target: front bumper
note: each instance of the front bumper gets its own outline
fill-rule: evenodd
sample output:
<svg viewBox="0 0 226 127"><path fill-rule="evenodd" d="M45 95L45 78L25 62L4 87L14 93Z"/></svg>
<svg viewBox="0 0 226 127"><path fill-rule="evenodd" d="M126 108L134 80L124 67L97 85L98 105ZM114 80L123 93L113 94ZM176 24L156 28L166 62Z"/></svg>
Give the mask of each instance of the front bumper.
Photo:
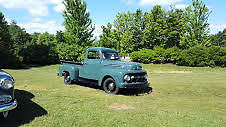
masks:
<svg viewBox="0 0 226 127"><path fill-rule="evenodd" d="M3 112L11 110L16 108L17 106L17 102L15 99L14 101L9 103L0 105L0 112Z"/></svg>
<svg viewBox="0 0 226 127"><path fill-rule="evenodd" d="M120 84L121 88L131 88L138 89L147 88L149 85L147 81L146 82L142 82L132 83L122 83Z"/></svg>

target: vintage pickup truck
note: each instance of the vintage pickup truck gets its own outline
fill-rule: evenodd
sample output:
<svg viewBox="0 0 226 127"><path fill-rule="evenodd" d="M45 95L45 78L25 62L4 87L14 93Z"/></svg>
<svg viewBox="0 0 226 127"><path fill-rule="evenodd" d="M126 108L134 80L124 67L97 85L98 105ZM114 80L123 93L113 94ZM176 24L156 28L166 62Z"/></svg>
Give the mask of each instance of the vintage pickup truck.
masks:
<svg viewBox="0 0 226 127"><path fill-rule="evenodd" d="M1 112L0 117L2 117L7 118L8 114L9 111L17 107L17 102L14 97L14 80L12 76L5 72L0 70L0 114Z"/></svg>
<svg viewBox="0 0 226 127"><path fill-rule="evenodd" d="M89 48L87 49L84 62L78 63L67 61L61 61L61 66L59 67L59 71L58 76L64 76L64 80L65 84L71 84L73 80L74 81L77 82L86 81L90 82L91 81L102 87L103 87L104 91L109 94L117 94L121 88L136 88L140 89L140 88L144 89L148 87L147 73L143 70L142 69L141 65L138 64L133 62L125 62L121 61L118 52L112 49L106 48L95 47L93 48Z"/></svg>

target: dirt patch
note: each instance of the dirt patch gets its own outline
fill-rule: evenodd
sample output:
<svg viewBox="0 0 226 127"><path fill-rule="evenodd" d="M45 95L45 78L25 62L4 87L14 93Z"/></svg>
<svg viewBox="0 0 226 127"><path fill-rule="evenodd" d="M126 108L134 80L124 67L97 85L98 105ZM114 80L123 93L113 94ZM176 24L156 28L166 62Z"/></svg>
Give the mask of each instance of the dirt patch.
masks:
<svg viewBox="0 0 226 127"><path fill-rule="evenodd" d="M136 109L134 107L123 104L119 104L115 103L109 106L110 109L121 110L131 110Z"/></svg>
<svg viewBox="0 0 226 127"><path fill-rule="evenodd" d="M153 71L153 73L160 73L173 74L183 74L186 73L184 74L188 73L192 73L192 71Z"/></svg>

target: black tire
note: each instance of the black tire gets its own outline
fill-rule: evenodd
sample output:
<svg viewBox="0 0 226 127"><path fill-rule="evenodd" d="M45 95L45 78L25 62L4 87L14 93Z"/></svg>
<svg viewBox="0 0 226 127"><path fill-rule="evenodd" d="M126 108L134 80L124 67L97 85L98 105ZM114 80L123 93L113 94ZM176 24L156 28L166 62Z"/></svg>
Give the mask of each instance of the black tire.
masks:
<svg viewBox="0 0 226 127"><path fill-rule="evenodd" d="M109 78L108 78L104 81L103 86L103 88L105 92L109 94L113 94L114 95L119 93L119 86L118 88L114 80L115 79Z"/></svg>
<svg viewBox="0 0 226 127"><path fill-rule="evenodd" d="M5 111L7 112L1 112L0 114L0 118L3 119L7 119L8 117L8 115L9 111Z"/></svg>
<svg viewBox="0 0 226 127"><path fill-rule="evenodd" d="M64 75L64 83L68 85L72 84L72 79L71 81L70 73L66 72Z"/></svg>

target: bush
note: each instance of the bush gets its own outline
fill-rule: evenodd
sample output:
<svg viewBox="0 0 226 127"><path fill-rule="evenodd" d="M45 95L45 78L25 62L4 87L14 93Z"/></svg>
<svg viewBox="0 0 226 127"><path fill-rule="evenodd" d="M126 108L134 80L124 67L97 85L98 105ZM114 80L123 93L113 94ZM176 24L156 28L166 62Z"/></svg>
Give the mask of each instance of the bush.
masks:
<svg viewBox="0 0 226 127"><path fill-rule="evenodd" d="M166 50L160 47L155 47L153 50L149 49L144 49L140 51L134 52L130 54L130 59L131 57L132 61L136 62L145 63L172 63L176 61L178 56L179 50L177 47L170 48Z"/></svg>
<svg viewBox="0 0 226 127"><path fill-rule="evenodd" d="M176 63L179 65L196 67L213 66L220 66L225 67L226 61L226 52L225 48L221 47L215 47L217 46L209 47L210 48L206 47L196 46L186 50L182 51Z"/></svg>
<svg viewBox="0 0 226 127"><path fill-rule="evenodd" d="M153 50L147 49L143 49L143 50L131 53L130 56L130 58L133 59L131 60L135 62L146 63L151 63L153 61L152 56L154 56L155 55Z"/></svg>
<svg viewBox="0 0 226 127"><path fill-rule="evenodd" d="M134 52L130 54L130 59L131 57L132 61L143 63L175 63L178 65L184 66L199 67L209 66L213 67L216 66L220 66L225 67L226 65L226 48L224 47L216 47L218 46L208 47L196 46L189 49L181 51L176 47L174 47L166 49L166 50L160 47L156 47L152 50L148 49L144 49L140 51Z"/></svg>
<svg viewBox="0 0 226 127"><path fill-rule="evenodd" d="M56 45L54 43L48 44L34 44L28 43L20 52L19 54L22 56L23 56L23 63L26 64L33 64L44 65L55 64L59 62L57 54L55 50L56 50Z"/></svg>
<svg viewBox="0 0 226 127"><path fill-rule="evenodd" d="M175 64L180 54L180 51L178 47L174 47L166 49L165 53L166 55L166 62L169 63L174 63Z"/></svg>

